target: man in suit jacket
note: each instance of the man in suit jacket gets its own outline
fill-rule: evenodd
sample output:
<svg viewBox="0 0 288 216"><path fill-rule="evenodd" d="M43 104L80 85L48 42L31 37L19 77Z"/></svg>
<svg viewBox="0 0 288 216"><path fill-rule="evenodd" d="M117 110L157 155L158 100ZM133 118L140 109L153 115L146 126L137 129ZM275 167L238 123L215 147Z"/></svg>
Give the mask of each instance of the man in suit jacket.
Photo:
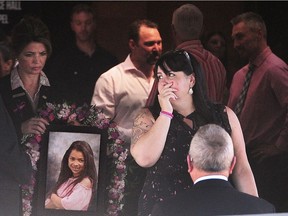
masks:
<svg viewBox="0 0 288 216"><path fill-rule="evenodd" d="M17 137L14 126L10 117L6 109L1 96L0 97L0 215L18 216L22 215L21 210L21 191L19 185L22 184L27 183L30 178L32 171L32 167L31 162L29 157L21 148L18 142Z"/></svg>
<svg viewBox="0 0 288 216"><path fill-rule="evenodd" d="M232 173L236 160L234 153L232 141L228 133L221 127L213 124L209 124L200 128L192 139L188 157L187 155L188 171L194 183L193 187L185 192L174 197L166 200L155 205L152 212L152 216L176 216L174 215L183 216L187 215L191 216L220 215L250 214L267 213L272 213L276 211L273 205L262 199L237 191L228 181L228 176Z"/></svg>

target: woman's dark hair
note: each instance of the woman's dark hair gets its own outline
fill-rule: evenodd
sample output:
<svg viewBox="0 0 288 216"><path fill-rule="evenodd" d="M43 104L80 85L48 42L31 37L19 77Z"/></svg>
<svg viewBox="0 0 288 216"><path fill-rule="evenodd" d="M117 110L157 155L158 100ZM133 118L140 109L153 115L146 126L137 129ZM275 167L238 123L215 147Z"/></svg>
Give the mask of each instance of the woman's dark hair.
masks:
<svg viewBox="0 0 288 216"><path fill-rule="evenodd" d="M52 52L52 48L50 40L50 33L48 27L38 18L30 16L26 16L18 23L13 27L11 35L11 40L12 48L16 56L18 56L27 45L32 42L37 42L42 43L45 47L49 58Z"/></svg>
<svg viewBox="0 0 288 216"><path fill-rule="evenodd" d="M194 74L196 82L193 88L193 100L195 107L197 111L203 118L209 122L213 120L213 116L211 112L210 107L211 102L208 100L206 90L206 83L204 75L199 64L196 60L193 55L183 50L177 50L173 51L169 51L163 54L155 64L154 73L155 77L157 77L157 73L159 66L162 70L166 74L172 70L173 72L182 71L187 75ZM161 109L157 98L155 93L154 99L154 103L149 107L154 116L158 116Z"/></svg>
<svg viewBox="0 0 288 216"><path fill-rule="evenodd" d="M71 190L67 193L71 193L73 188L76 184L81 182L85 177L87 177L91 180L93 185L92 188L92 194L94 194L95 190L95 186L97 182L97 174L95 165L93 152L90 146L87 142L83 141L74 141L65 153L62 160L60 172L58 180L52 192L56 193L60 186L70 178L74 176L68 165L68 163L69 157L73 149L74 150L78 151L83 153L84 158L84 169L76 179L69 185L66 187L69 188L72 184L72 186Z"/></svg>
<svg viewBox="0 0 288 216"><path fill-rule="evenodd" d="M206 46L211 37L216 36L214 35L219 35L225 42L225 46L227 45L226 42L227 41L226 37L222 32L218 31L215 31L207 33L205 36L203 36L202 42L204 46L204 48L207 48L207 46Z"/></svg>
<svg viewBox="0 0 288 216"><path fill-rule="evenodd" d="M203 43L204 48L210 51L207 45L209 40L212 39L210 38L216 35L220 36L224 41L225 43L225 52L223 57L222 58L222 59L219 58L225 67L227 64L227 39L223 32L219 31L212 31L214 32L210 32L203 36L202 41L202 45Z"/></svg>

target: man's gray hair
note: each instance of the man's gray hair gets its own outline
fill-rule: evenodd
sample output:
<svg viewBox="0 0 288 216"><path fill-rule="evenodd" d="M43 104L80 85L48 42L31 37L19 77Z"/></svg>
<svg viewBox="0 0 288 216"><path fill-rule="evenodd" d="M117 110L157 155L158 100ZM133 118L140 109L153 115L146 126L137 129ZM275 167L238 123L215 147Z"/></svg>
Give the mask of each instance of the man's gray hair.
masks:
<svg viewBox="0 0 288 216"><path fill-rule="evenodd" d="M199 39L201 35L203 26L203 15L199 8L192 4L185 4L180 7L174 11L172 19L172 24L177 34L182 41L193 40Z"/></svg>
<svg viewBox="0 0 288 216"><path fill-rule="evenodd" d="M231 138L229 134L221 127L217 125L213 124L207 124L207 125L200 127L194 136L191 142L189 153L190 156L193 161L193 165L199 169L209 172L217 172L226 170L230 168L231 164L234 154L233 143Z"/></svg>
<svg viewBox="0 0 288 216"><path fill-rule="evenodd" d="M252 12L245 12L235 17L231 20L231 24L234 25L239 24L237 23L243 22L248 26L251 31L255 32L260 29L263 32L264 38L268 39L267 38L267 31L265 23L263 19L259 14Z"/></svg>

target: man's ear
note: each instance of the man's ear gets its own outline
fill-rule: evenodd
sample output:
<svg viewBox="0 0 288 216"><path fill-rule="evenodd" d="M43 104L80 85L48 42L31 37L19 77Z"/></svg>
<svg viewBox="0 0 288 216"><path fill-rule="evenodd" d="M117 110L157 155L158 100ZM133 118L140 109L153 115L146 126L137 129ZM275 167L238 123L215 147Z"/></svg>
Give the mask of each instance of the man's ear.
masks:
<svg viewBox="0 0 288 216"><path fill-rule="evenodd" d="M187 158L188 172L189 173L193 170L193 166L190 155L188 153Z"/></svg>
<svg viewBox="0 0 288 216"><path fill-rule="evenodd" d="M229 174L232 174L234 168L236 163L236 156L234 156L231 163L229 171Z"/></svg>
<svg viewBox="0 0 288 216"><path fill-rule="evenodd" d="M257 38L257 40L261 40L264 36L264 35L263 31L259 28L259 30L258 28L256 32Z"/></svg>
<svg viewBox="0 0 288 216"><path fill-rule="evenodd" d="M133 39L130 39L128 45L129 43L129 48L132 50L134 50L137 45Z"/></svg>

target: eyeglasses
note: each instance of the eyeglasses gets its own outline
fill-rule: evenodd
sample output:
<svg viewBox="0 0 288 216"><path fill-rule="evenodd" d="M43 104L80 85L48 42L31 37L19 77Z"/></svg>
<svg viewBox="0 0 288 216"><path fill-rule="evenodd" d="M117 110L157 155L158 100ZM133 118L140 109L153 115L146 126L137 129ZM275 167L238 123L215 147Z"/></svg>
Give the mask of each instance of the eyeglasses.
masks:
<svg viewBox="0 0 288 216"><path fill-rule="evenodd" d="M154 74L157 75L158 67L160 66L163 70L163 68L167 70L164 71L165 75L168 71L172 70L175 71L183 71L188 74L192 74L194 70L191 61L191 59L187 51L183 50L172 50L174 51L169 51L163 54L157 62L154 69ZM183 61L181 57L184 57L185 61L186 62L181 62ZM180 56L180 60L179 58Z"/></svg>

